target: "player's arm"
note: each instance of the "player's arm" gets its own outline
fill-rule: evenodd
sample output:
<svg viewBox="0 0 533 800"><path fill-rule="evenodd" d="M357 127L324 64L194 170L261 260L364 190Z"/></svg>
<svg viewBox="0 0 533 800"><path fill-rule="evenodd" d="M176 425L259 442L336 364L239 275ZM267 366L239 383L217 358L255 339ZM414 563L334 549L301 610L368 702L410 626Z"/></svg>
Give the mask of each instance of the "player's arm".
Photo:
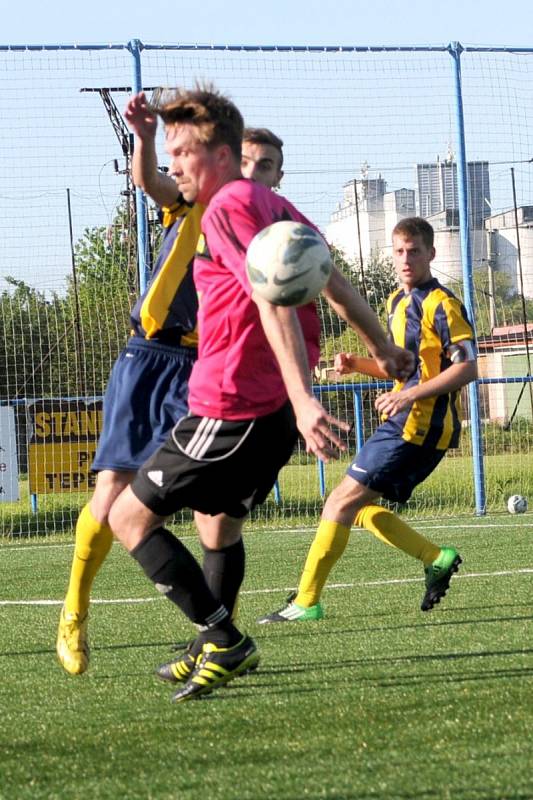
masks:
<svg viewBox="0 0 533 800"><path fill-rule="evenodd" d="M414 354L393 344L388 338L377 316L366 302L354 289L338 270L334 267L329 281L323 292L330 306L356 331L366 344L378 367L385 375L404 380L413 373L415 366Z"/></svg>
<svg viewBox="0 0 533 800"><path fill-rule="evenodd" d="M315 367L315 373L318 379L323 380L330 380L354 373L357 373L381 379L386 379L390 377L379 365L373 358L364 357L351 353L339 353L335 355L333 367L319 369L319 367Z"/></svg>
<svg viewBox="0 0 533 800"><path fill-rule="evenodd" d="M452 363L438 375L424 382L403 389L399 392L388 392L381 395L376 399L375 407L379 412L390 416L395 414L414 403L414 401L446 394L457 391L477 378L478 372L474 345L471 340L465 340L452 344L446 352Z"/></svg>
<svg viewBox="0 0 533 800"><path fill-rule="evenodd" d="M169 207L175 204L180 194L176 183L173 178L158 169L155 141L157 126L157 117L151 110L146 99L145 94L141 92L133 96L128 103L124 112L124 118L135 135L135 143L132 160L132 177L134 185L142 189L158 205L162 207Z"/></svg>
<svg viewBox="0 0 533 800"><path fill-rule="evenodd" d="M332 430L331 424L348 431L349 425L330 416L315 397L312 392L309 365L302 331L295 309L272 305L253 293L252 298L257 306L266 336L278 362L288 395L295 413L297 425L306 443L307 450L326 462L339 456L334 448L346 449L338 435Z"/></svg>
<svg viewBox="0 0 533 800"><path fill-rule="evenodd" d="M339 353L335 355L333 371L338 375L345 375L353 373L358 373L377 378L387 379L391 376L372 358L365 357L351 353Z"/></svg>

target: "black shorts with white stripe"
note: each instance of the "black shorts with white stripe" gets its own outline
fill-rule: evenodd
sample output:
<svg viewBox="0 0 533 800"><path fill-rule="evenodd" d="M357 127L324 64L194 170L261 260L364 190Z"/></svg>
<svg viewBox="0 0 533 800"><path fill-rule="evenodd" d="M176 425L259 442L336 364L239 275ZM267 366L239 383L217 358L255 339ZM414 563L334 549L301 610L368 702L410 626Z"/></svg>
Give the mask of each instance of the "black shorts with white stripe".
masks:
<svg viewBox="0 0 533 800"><path fill-rule="evenodd" d="M249 420L229 421L191 415L179 420L167 440L140 469L131 486L136 497L155 514L166 517L185 507L209 514L225 513L236 518L244 517L253 508L264 501L273 487L279 471L289 460L297 439L297 431L292 406L287 402L282 408L270 415Z"/></svg>

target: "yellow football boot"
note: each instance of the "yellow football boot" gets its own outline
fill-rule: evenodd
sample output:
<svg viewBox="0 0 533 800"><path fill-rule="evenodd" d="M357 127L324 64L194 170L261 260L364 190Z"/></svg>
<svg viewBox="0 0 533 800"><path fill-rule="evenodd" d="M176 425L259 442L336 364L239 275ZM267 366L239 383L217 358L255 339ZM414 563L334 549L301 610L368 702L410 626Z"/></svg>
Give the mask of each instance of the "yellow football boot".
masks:
<svg viewBox="0 0 533 800"><path fill-rule="evenodd" d="M88 616L87 612L80 620L78 613L66 613L64 607L61 612L56 645L57 656L62 666L69 674L76 675L84 673L88 668L90 652L87 637L87 630Z"/></svg>

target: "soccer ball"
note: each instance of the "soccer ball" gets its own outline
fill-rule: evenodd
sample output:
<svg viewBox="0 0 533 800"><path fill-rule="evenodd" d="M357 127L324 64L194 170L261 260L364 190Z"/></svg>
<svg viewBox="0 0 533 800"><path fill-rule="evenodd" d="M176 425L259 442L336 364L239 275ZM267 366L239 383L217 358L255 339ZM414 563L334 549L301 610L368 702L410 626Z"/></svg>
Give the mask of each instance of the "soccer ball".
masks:
<svg viewBox="0 0 533 800"><path fill-rule="evenodd" d="M509 497L507 502L507 506L509 513L514 514L527 512L528 504L527 498L521 495L516 494Z"/></svg>
<svg viewBox="0 0 533 800"><path fill-rule="evenodd" d="M316 231L303 223L292 221L280 221L272 224L257 233L250 243L247 251L246 266L248 277L255 292L274 305L289 306L302 306L316 298L328 281L333 266L329 249L323 237Z"/></svg>

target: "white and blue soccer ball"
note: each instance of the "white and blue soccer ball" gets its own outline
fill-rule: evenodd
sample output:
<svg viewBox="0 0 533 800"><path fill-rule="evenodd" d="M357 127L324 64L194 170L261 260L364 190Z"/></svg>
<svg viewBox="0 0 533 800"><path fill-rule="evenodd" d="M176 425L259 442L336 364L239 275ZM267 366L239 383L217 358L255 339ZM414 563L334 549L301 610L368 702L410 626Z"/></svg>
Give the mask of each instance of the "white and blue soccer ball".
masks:
<svg viewBox="0 0 533 800"><path fill-rule="evenodd" d="M514 514L518 514L526 512L528 507L528 503L527 498L518 494L516 494L509 497L507 502L507 506L509 513Z"/></svg>
<svg viewBox="0 0 533 800"><path fill-rule="evenodd" d="M311 227L302 223L293 221L279 221L270 225L258 233L251 241L247 251L246 266L248 277L255 292L274 305L289 306L299 306L304 305L315 299L328 282L332 268L332 261L329 249L323 237Z"/></svg>

